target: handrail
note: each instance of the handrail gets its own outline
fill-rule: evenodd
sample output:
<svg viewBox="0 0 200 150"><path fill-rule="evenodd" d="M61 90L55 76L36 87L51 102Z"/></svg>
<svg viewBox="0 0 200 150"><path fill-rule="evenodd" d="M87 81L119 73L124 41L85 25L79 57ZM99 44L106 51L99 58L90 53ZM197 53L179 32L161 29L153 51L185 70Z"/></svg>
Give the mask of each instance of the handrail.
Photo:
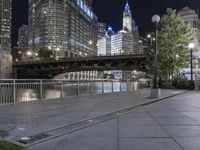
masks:
<svg viewBox="0 0 200 150"><path fill-rule="evenodd" d="M132 82L129 80L61 80L57 79L53 80L47 80L33 79L29 80L25 79L2 79L4 80L0 80L0 104L31 101L40 100L45 100L61 98L65 98L68 96L74 96L94 94L100 94L118 92L131 91L135 89L136 88L138 89L145 88L148 86L147 82L140 81L138 82Z"/></svg>

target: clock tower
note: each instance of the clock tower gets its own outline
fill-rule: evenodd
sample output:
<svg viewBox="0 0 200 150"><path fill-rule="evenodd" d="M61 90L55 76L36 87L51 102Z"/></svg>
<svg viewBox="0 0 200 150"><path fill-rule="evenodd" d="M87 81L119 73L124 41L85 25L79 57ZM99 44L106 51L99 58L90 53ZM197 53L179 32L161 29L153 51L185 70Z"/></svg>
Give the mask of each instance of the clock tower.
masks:
<svg viewBox="0 0 200 150"><path fill-rule="evenodd" d="M132 30L132 17L129 5L128 0L127 1L125 7L125 8L123 16L123 30L131 32Z"/></svg>

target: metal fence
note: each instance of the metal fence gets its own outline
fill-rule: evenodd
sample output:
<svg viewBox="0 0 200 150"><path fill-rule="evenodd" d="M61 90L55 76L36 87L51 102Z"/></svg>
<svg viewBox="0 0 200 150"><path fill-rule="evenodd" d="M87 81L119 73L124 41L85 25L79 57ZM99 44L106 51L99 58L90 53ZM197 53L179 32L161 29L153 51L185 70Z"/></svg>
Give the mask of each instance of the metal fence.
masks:
<svg viewBox="0 0 200 150"><path fill-rule="evenodd" d="M109 93L127 91L135 90L143 88L149 87L149 84L146 82L132 82L128 80L74 80L0 80L0 104L4 103L8 103L23 102L29 101L46 100L51 99L64 98L70 96L88 95Z"/></svg>
<svg viewBox="0 0 200 150"><path fill-rule="evenodd" d="M195 90L198 91L200 90L200 80L196 80L195 83Z"/></svg>

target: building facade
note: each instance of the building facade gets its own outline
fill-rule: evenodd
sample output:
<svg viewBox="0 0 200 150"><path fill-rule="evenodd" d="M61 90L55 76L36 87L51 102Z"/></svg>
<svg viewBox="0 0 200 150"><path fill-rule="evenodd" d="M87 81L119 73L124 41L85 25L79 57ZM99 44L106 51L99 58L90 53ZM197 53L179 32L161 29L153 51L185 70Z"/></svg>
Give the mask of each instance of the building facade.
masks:
<svg viewBox="0 0 200 150"><path fill-rule="evenodd" d="M103 37L98 37L98 45L97 43L98 51L98 55L109 56L111 55L111 37L114 33L114 32L111 26L109 26Z"/></svg>
<svg viewBox="0 0 200 150"><path fill-rule="evenodd" d="M22 57L25 57L26 53L28 50L28 25L21 25L23 26L19 28L18 39L18 47L19 51L22 55Z"/></svg>
<svg viewBox="0 0 200 150"><path fill-rule="evenodd" d="M119 54L136 54L140 53L139 44L139 37L138 33L123 31L123 30L117 33L112 36L111 37L111 53L112 55Z"/></svg>
<svg viewBox="0 0 200 150"><path fill-rule="evenodd" d="M200 19L196 11L192 9L188 8L190 7L185 7L181 9L178 13L179 16L184 20L185 24L189 26L191 28L193 41L192 41L195 45L195 49L197 49L197 50L196 54L195 54L197 58L194 62L195 62L195 71L193 72L198 73L200 69L199 63L200 65ZM180 72L189 79L191 78L191 74L190 70L192 70L189 68L185 68ZM194 80L196 76L194 73Z"/></svg>
<svg viewBox="0 0 200 150"><path fill-rule="evenodd" d="M98 45L97 43L98 49L98 56L107 56L111 55L111 37L105 36L98 39Z"/></svg>
<svg viewBox="0 0 200 150"><path fill-rule="evenodd" d="M123 15L123 29L117 33L111 36L111 54L135 54L142 53L140 49L139 48L139 34L138 29L133 18L132 17L130 8L128 2L127 2L125 6L125 9Z"/></svg>
<svg viewBox="0 0 200 150"><path fill-rule="evenodd" d="M5 78L11 78L12 68L12 64L11 47L11 2L13 1L9 0L0 0L0 79Z"/></svg>
<svg viewBox="0 0 200 150"><path fill-rule="evenodd" d="M106 23L98 22L97 26L98 34L98 38L105 37L106 31Z"/></svg>
<svg viewBox="0 0 200 150"><path fill-rule="evenodd" d="M132 17L130 9L128 2L127 1L123 15L123 30L131 32L132 30Z"/></svg>
<svg viewBox="0 0 200 150"><path fill-rule="evenodd" d="M186 7L182 9L178 12L178 13L180 17L184 20L185 24L187 24L192 30L193 43L195 44L195 48L199 49L200 51L200 20L198 15L195 10L188 8L190 7Z"/></svg>
<svg viewBox="0 0 200 150"><path fill-rule="evenodd" d="M29 0L29 50L35 52L36 52L42 49L47 50L51 50L56 59L67 57L77 57L97 55L97 19L96 15L92 12L92 0Z"/></svg>

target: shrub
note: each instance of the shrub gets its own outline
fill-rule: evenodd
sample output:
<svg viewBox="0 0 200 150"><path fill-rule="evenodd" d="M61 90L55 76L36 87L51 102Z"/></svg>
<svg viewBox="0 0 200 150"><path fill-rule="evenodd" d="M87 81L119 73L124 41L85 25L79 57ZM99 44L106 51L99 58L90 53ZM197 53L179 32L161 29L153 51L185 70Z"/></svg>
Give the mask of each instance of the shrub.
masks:
<svg viewBox="0 0 200 150"><path fill-rule="evenodd" d="M173 82L172 80L172 86L173 86L177 89L189 89L190 87L189 81L185 78L176 78L176 80L175 78Z"/></svg>
<svg viewBox="0 0 200 150"><path fill-rule="evenodd" d="M15 144L9 143L11 142L4 141L0 141L0 150L26 150L24 148Z"/></svg>

